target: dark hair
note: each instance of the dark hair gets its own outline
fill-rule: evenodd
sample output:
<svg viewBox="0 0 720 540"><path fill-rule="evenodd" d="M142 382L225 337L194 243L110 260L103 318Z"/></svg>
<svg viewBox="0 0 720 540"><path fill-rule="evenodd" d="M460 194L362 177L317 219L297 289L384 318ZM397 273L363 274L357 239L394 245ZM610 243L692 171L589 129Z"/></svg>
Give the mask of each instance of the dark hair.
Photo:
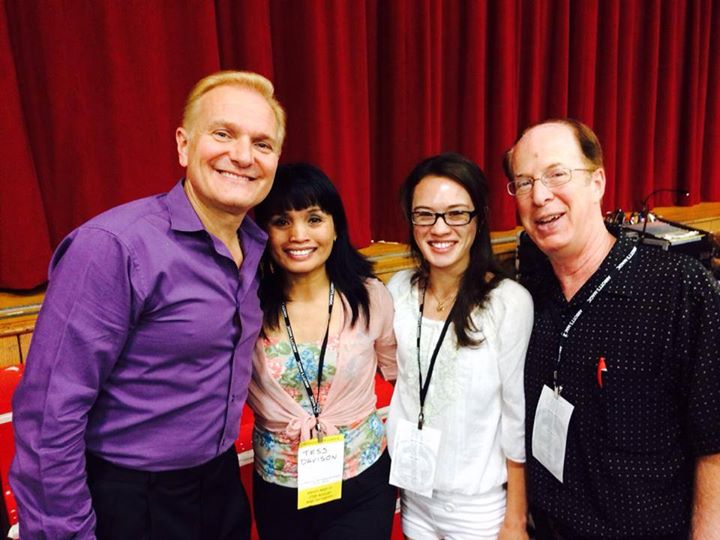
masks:
<svg viewBox="0 0 720 540"><path fill-rule="evenodd" d="M456 153L443 153L426 159L416 165L406 178L401 188L401 204L409 225L409 246L418 266L412 281L426 287L430 269L414 238L411 219L412 201L415 189L422 179L428 176L437 176L447 178L460 184L468 193L477 212L477 232L470 249L468 266L462 277L454 307L450 315L454 324L457 341L460 346L478 345L483 340L470 338L469 332L477 331L471 317L473 309L484 307L490 291L505 277L505 273L495 258L491 248L489 229L487 218L488 184L484 174L477 164L464 156ZM494 274L490 279L486 278L488 272Z"/></svg>
<svg viewBox="0 0 720 540"><path fill-rule="evenodd" d="M278 166L273 186L266 199L255 207L255 217L259 226L266 230L272 216L292 210L302 210L316 205L333 218L336 238L326 264L328 276L337 290L343 294L352 311L351 325L355 324L361 311L369 325L369 296L364 281L374 277L371 264L350 243L346 216L340 196L328 177L318 168L310 164L298 163ZM263 316L264 328L278 329L280 304L287 299L285 295L286 276L284 270L273 265L269 248L266 248L260 266L260 279L259 295Z"/></svg>
<svg viewBox="0 0 720 540"><path fill-rule="evenodd" d="M541 125L552 124L558 124L567 126L571 129L580 148L583 156L594 169L598 169L603 167L603 154L601 145L596 135L590 127L575 118L564 118L550 119L539 122L530 126L523 131L513 144L513 146L505 152L503 160L503 167L505 174L509 181L514 181L514 174L512 168L512 158L515 147L522 137L530 130Z"/></svg>

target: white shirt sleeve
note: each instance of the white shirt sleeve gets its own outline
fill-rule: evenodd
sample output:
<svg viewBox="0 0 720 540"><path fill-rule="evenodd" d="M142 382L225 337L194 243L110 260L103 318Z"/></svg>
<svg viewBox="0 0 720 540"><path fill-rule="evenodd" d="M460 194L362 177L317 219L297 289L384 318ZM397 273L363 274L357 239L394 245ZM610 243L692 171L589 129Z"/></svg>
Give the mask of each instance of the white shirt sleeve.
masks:
<svg viewBox="0 0 720 540"><path fill-rule="evenodd" d="M497 360L501 379L501 446L506 458L518 462L525 462L525 438L524 365L529 341L533 325L533 303L530 294L521 286L514 282L507 280L502 284L503 291L498 306L497 334L498 338L498 356Z"/></svg>

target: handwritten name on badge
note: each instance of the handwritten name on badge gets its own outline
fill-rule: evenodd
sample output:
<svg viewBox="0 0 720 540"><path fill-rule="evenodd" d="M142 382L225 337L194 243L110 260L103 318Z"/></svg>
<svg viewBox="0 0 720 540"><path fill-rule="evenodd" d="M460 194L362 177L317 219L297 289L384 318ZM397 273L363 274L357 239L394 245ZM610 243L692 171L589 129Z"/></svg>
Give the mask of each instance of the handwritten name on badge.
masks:
<svg viewBox="0 0 720 540"><path fill-rule="evenodd" d="M342 434L324 437L320 443L317 439L311 439L301 443L298 452L298 509L321 504L334 500L340 499L342 495L342 479L344 464L344 438Z"/></svg>

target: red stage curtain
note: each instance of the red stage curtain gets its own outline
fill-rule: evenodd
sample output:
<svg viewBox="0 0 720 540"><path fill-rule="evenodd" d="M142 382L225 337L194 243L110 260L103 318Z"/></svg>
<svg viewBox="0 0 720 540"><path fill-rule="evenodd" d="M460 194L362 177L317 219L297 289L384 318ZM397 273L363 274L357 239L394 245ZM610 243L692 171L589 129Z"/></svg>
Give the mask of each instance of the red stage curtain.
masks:
<svg viewBox="0 0 720 540"><path fill-rule="evenodd" d="M300 2L271 2L270 26L272 30L274 78L282 101L288 111L288 135L283 161L307 161L318 164L339 187L343 197L353 240L358 246L367 245L372 238L369 213L373 203L370 176L370 127L368 82L369 76L366 8L364 2L327 0Z"/></svg>
<svg viewBox="0 0 720 540"><path fill-rule="evenodd" d="M11 286L21 288L30 288L45 280L47 262L50 255L50 244L46 220L33 159L25 128L14 61L11 53L5 12L3 8L0 12L0 93L3 111L0 122L0 286ZM5 5L0 1L0 9Z"/></svg>
<svg viewBox="0 0 720 540"><path fill-rule="evenodd" d="M43 282L50 250L74 227L103 210L126 201L168 189L182 173L177 164L173 134L186 93L197 79L219 68L256 70L272 79L289 114L288 137L282 160L305 160L321 165L337 184L345 200L353 238L361 246L373 239L404 240L406 231L397 203L398 186L413 164L425 156L444 150L457 150L480 162L492 185L490 224L496 230L515 226L514 202L505 194L500 157L523 127L547 117L572 115L594 126L604 146L609 183L604 207L638 208L643 196L658 188L688 189L692 194L686 201L665 193L655 196L654 205L720 200L720 182L712 181L720 166L720 8L714 0L506 0L302 0L183 0L69 2L61 0L0 0L0 87L3 96L0 141L0 288L27 288Z"/></svg>

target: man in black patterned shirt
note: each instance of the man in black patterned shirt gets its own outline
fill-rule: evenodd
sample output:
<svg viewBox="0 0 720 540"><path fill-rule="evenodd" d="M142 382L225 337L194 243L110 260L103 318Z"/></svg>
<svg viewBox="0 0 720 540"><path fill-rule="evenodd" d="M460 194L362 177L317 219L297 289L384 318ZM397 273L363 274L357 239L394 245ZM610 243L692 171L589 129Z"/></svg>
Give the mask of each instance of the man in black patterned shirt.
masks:
<svg viewBox="0 0 720 540"><path fill-rule="evenodd" d="M594 133L585 124L569 119L545 121L526 130L504 157L509 191L516 199L519 215L526 232L547 258L525 282L534 297L536 319L527 357L525 377L529 499L539 538L632 538L639 539L720 538L720 288L697 261L612 236L605 227L600 208L606 181L601 147Z"/></svg>

